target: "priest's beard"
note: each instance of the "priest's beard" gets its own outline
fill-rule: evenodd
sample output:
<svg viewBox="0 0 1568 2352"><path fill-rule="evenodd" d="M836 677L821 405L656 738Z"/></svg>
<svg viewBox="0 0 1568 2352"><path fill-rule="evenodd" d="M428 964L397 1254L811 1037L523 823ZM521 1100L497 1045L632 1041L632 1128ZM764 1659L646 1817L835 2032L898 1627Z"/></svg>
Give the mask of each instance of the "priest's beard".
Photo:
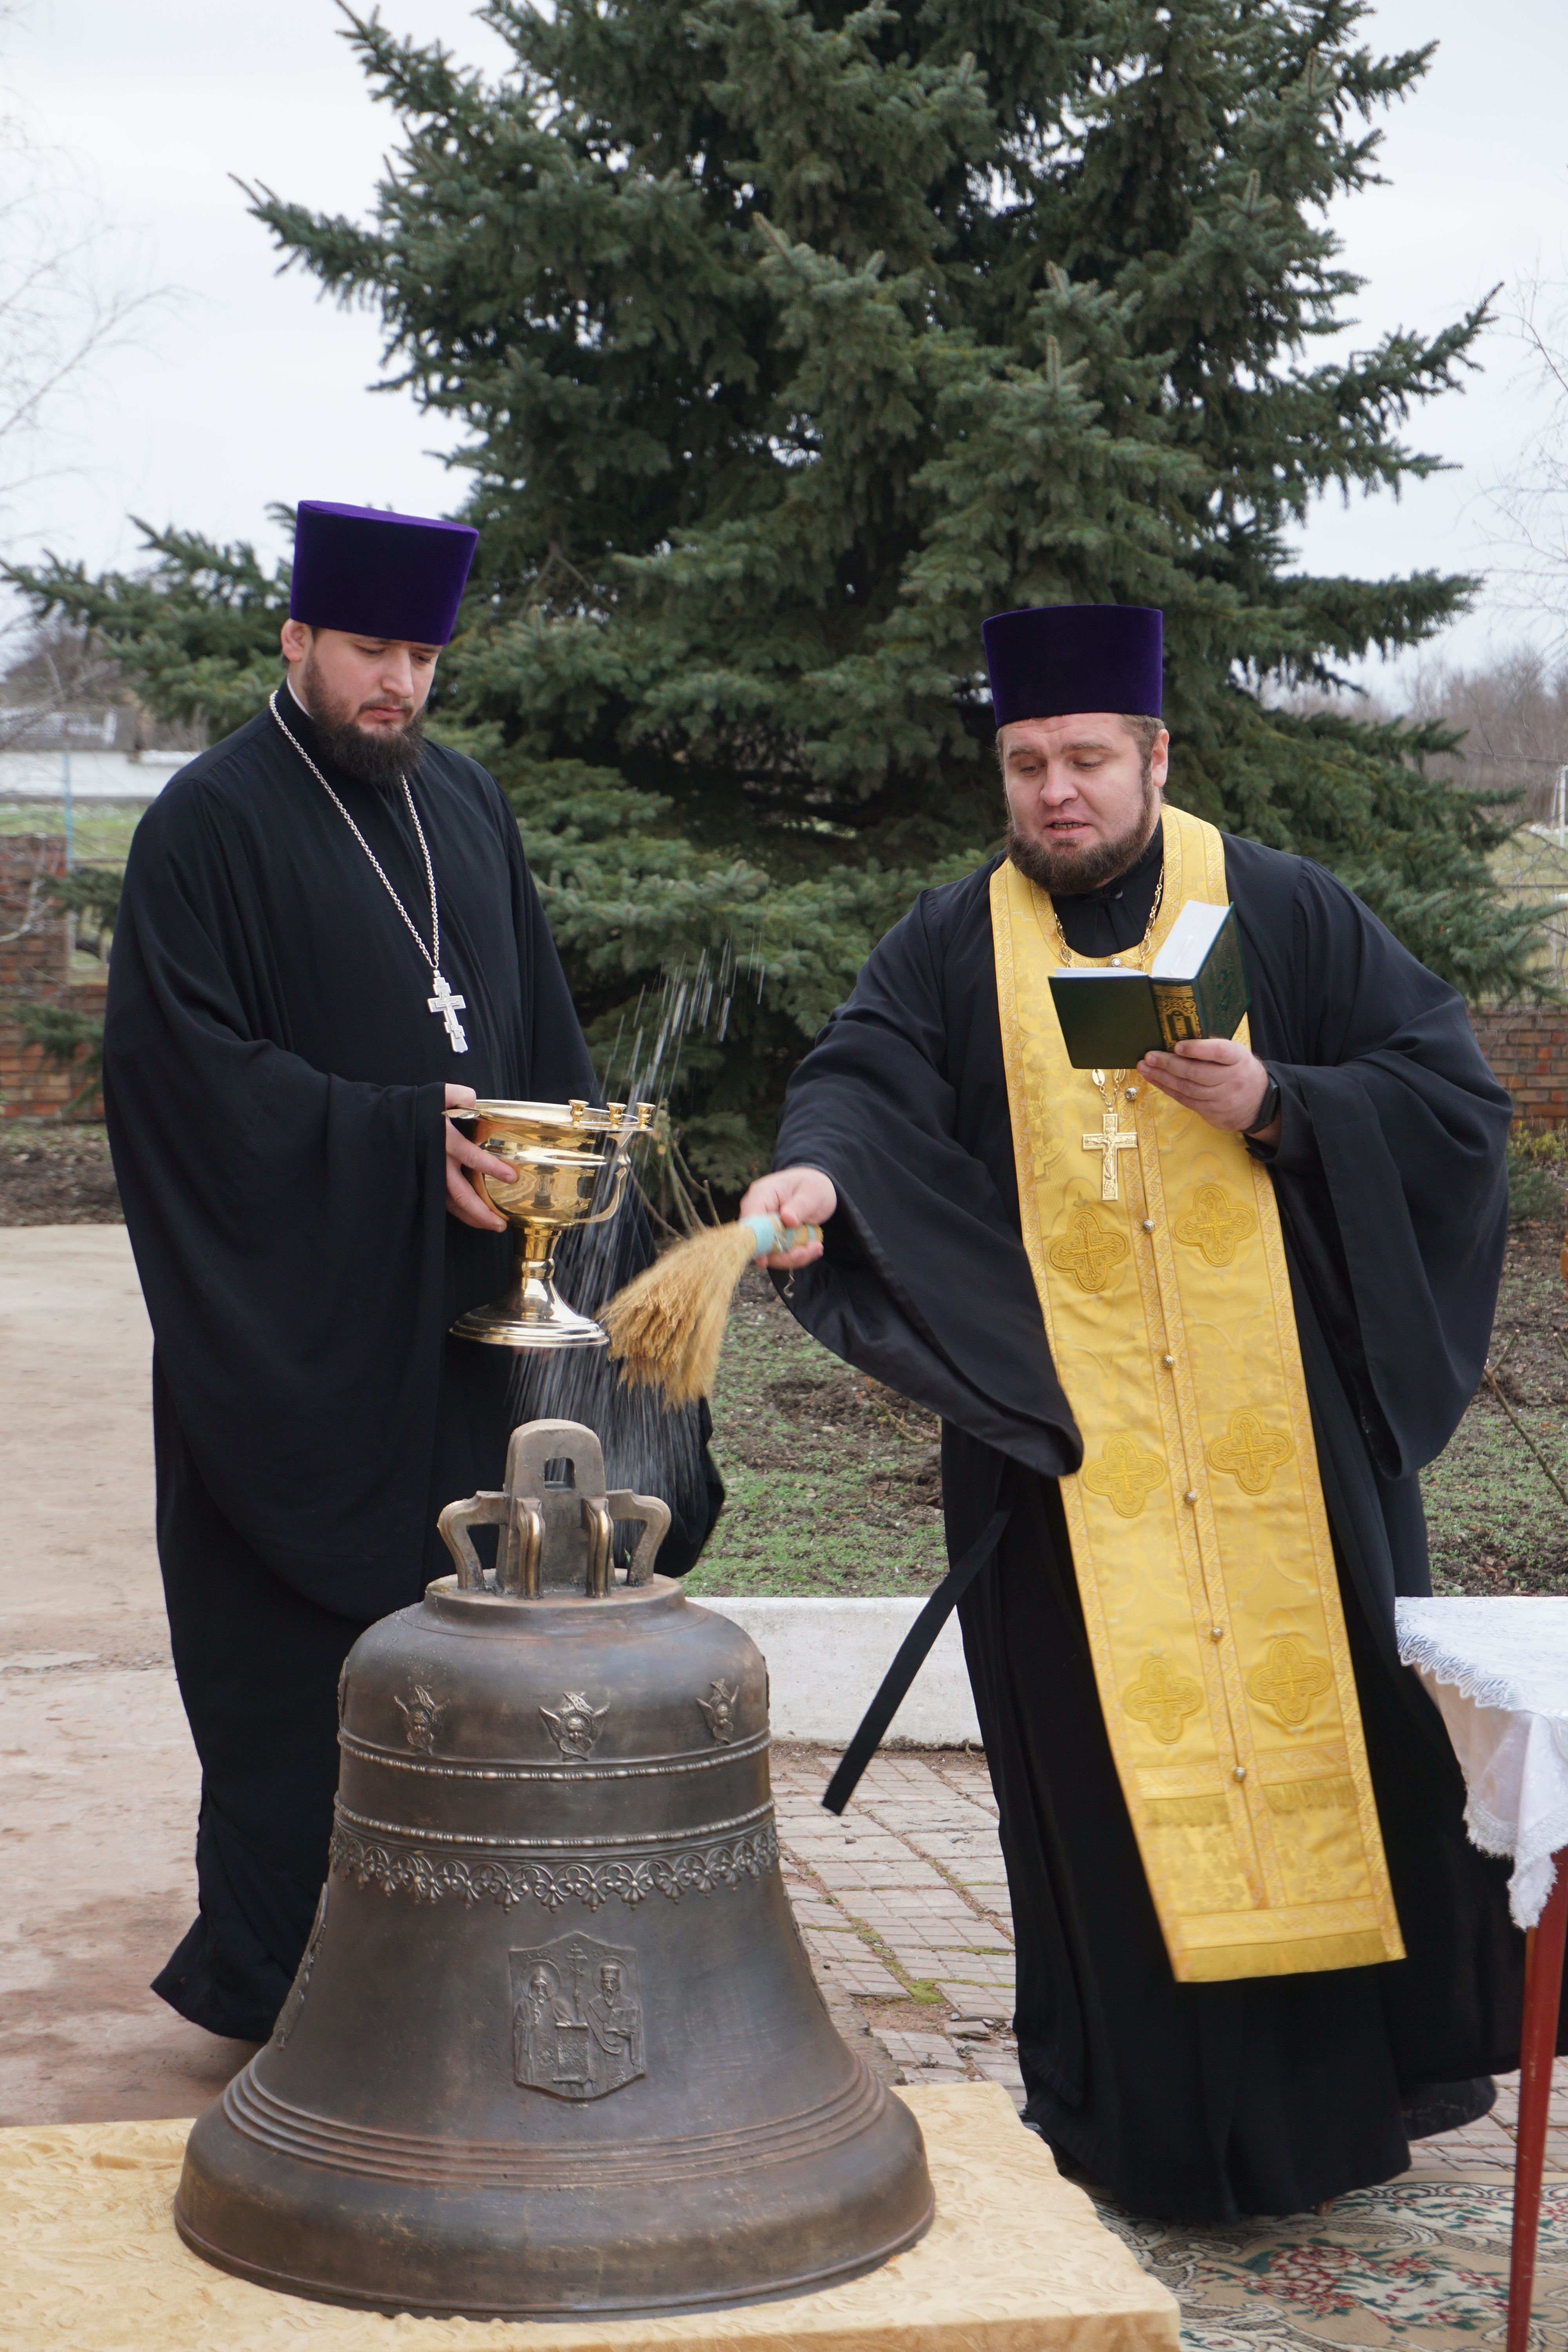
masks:
<svg viewBox="0 0 1568 2352"><path fill-rule="evenodd" d="M1018 833L1008 812L1005 843L1006 856L1029 880L1053 895L1071 896L1093 890L1120 876L1135 863L1152 837L1159 794L1152 778L1150 763L1144 763L1142 804L1134 823L1121 835L1084 849L1057 849Z"/></svg>
<svg viewBox="0 0 1568 2352"><path fill-rule="evenodd" d="M405 723L394 732L366 730L358 722L357 707L333 696L324 684L311 651L307 654L301 676L301 696L331 762L351 778L382 789L395 788L404 775L416 772L422 756L425 736L424 712L408 708Z"/></svg>

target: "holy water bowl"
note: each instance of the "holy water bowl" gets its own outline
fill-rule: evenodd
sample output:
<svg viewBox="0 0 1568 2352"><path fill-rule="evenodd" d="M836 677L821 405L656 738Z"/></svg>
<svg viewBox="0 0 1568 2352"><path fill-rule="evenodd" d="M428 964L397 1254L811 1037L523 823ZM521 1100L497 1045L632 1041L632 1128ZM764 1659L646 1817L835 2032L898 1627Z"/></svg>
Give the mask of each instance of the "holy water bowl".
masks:
<svg viewBox="0 0 1568 2352"><path fill-rule="evenodd" d="M482 1100L449 1114L470 1127L473 1138L488 1153L506 1160L515 1172L508 1181L473 1172L475 1190L515 1229L517 1262L513 1279L506 1292L485 1307L468 1310L451 1328L456 1336L497 1345L545 1349L602 1346L607 1336L597 1324L567 1306L553 1286L553 1257L561 1234L570 1227L601 1223L616 1213L630 1170L629 1147L662 1131L663 1111L651 1101L594 1107L584 1101L552 1104Z"/></svg>

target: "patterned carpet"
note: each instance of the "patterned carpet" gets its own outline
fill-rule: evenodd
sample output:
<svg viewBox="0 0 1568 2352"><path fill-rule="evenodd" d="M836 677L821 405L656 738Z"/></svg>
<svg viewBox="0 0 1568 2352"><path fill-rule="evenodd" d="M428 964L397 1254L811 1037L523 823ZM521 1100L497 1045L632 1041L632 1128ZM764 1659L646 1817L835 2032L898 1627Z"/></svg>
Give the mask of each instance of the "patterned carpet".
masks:
<svg viewBox="0 0 1568 2352"><path fill-rule="evenodd" d="M1201 2231L1131 2218L1102 2204L1100 2213L1182 2304L1184 2345L1192 2352L1323 2352L1323 2347L1390 2347L1390 2352L1478 2352L1504 2342L1512 2189L1502 2184L1424 2182L1354 2192L1337 2200L1328 2213ZM1549 2182L1543 2203L1530 2352L1562 2352L1568 2344L1568 2182Z"/></svg>

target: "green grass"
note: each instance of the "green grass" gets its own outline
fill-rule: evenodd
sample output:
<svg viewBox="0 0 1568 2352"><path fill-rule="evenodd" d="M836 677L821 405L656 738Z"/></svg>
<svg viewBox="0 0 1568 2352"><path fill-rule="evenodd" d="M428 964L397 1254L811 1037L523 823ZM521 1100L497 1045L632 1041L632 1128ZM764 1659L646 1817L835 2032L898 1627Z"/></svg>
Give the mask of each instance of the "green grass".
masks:
<svg viewBox="0 0 1568 2352"><path fill-rule="evenodd" d="M828 1355L803 1332L763 1276L751 1272L738 1295L713 1395L714 1452L728 1487L728 1504L706 1553L687 1580L692 1593L920 1597L944 1570L936 1421ZM1511 1228L1491 1355L1506 1404L1483 1384L1446 1452L1422 1474L1435 1591L1444 1593L1568 1592L1568 1299L1558 1264L1568 1160L1544 1141L1525 1154L1530 1170L1552 1186L1545 1214ZM113 1213L102 1129L19 1124L0 1129L0 1223L50 1222ZM94 1162L102 1163L101 1202L93 1188Z"/></svg>
<svg viewBox="0 0 1568 2352"><path fill-rule="evenodd" d="M693 1593L919 1595L940 1580L943 1560L935 1420L837 1362L803 1332L761 1276L749 1274L737 1298L713 1398L716 1454L730 1497L710 1545L687 1583ZM1565 1171L1560 1153L1542 1149L1522 1170L1542 1186L1539 1220L1513 1226L1499 1306L1493 1357L1514 1422L1489 1388L1478 1392L1447 1450L1422 1475L1435 1590L1442 1593L1568 1591L1568 1506L1546 1473L1550 1469L1568 1491L1568 1301L1557 1263Z"/></svg>
<svg viewBox="0 0 1568 2352"><path fill-rule="evenodd" d="M1421 1476L1427 1521L1434 1591L1440 1593L1551 1592L1568 1590L1568 1507L1512 1423L1489 1395L1472 1404L1448 1448ZM1551 1470L1568 1488L1568 1420L1561 1410L1514 1409Z"/></svg>
<svg viewBox="0 0 1568 2352"><path fill-rule="evenodd" d="M941 1517L936 1423L828 1355L804 1333L762 1276L752 1273L742 1284L711 1401L716 1428L713 1449L729 1493L725 1511L700 1562L685 1581L691 1593L921 1595L939 1580L946 1567Z"/></svg>
<svg viewBox="0 0 1568 2352"><path fill-rule="evenodd" d="M730 1494L725 1513L688 1586L695 1593L918 1595L937 1582L944 1568L935 1421L832 1359L803 1332L760 1276L749 1274L737 1299L714 1395L715 1452ZM1568 1507L1541 1462L1568 1488L1568 1302L1557 1264L1565 1173L1559 1155L1541 1152L1527 1171L1543 1183L1542 1217L1512 1228L1493 1345L1506 1399L1536 1452L1490 1390L1481 1388L1446 1453L1422 1475L1435 1590L1445 1593L1568 1591Z"/></svg>
<svg viewBox="0 0 1568 2352"><path fill-rule="evenodd" d="M1532 1139L1527 1170L1544 1188L1540 1218L1512 1226L1495 1321L1490 1360L1500 1394L1484 1381L1447 1448L1421 1475L1435 1591L1447 1593L1542 1593L1568 1591L1568 1299L1558 1258L1564 1221L1564 1166L1560 1139Z"/></svg>

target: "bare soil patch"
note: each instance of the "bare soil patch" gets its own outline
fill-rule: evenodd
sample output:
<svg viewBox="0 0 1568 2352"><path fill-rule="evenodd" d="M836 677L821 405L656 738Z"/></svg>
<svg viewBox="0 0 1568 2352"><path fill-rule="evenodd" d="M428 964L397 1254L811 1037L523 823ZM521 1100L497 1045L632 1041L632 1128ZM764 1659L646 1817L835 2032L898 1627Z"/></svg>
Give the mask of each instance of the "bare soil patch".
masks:
<svg viewBox="0 0 1568 2352"><path fill-rule="evenodd" d="M17 1122L0 1129L0 1226L123 1223L104 1129L84 1125L38 1125Z"/></svg>

